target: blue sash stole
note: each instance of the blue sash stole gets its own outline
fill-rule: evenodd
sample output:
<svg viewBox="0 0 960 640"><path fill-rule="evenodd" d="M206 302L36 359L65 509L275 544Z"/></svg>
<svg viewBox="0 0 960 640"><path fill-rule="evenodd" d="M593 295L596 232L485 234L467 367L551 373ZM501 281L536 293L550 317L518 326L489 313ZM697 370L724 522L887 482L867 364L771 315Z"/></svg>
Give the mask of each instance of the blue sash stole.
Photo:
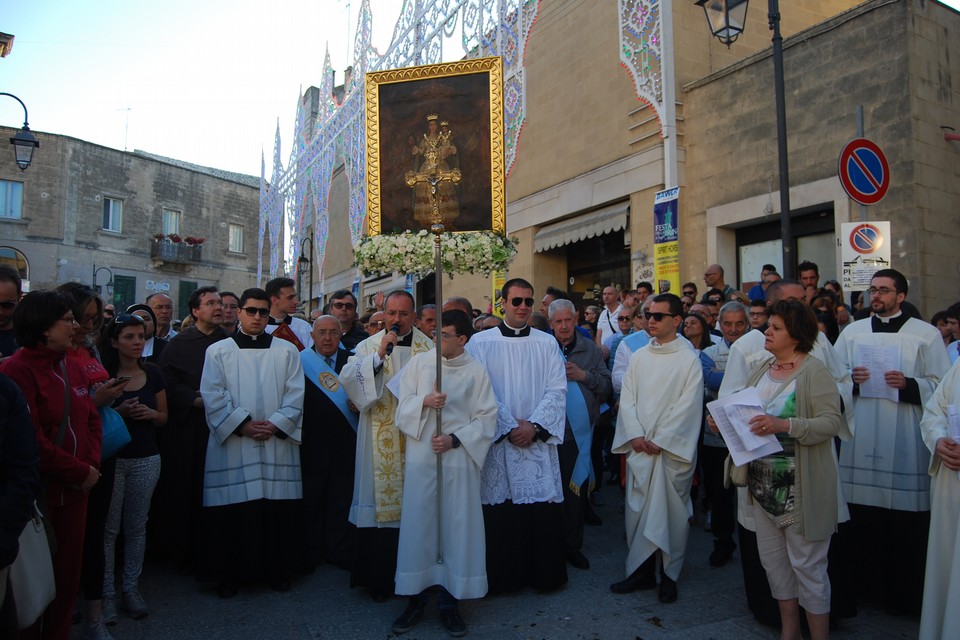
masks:
<svg viewBox="0 0 960 640"><path fill-rule="evenodd" d="M625 336L622 342L626 343L631 350L634 353L645 346L650 343L650 337L645 331L639 331Z"/></svg>
<svg viewBox="0 0 960 640"><path fill-rule="evenodd" d="M335 370L327 364L323 358L312 348L301 350L300 355L305 376L335 404L355 432L357 432L359 416L350 410L348 404L348 398Z"/></svg>
<svg viewBox="0 0 960 640"><path fill-rule="evenodd" d="M567 381L566 416L571 426L571 430L578 448L578 454L569 485L570 490L576 495L580 495L580 486L589 478L589 487L593 487L595 480L594 471L590 456L592 440L592 433L589 413L583 393L578 383L574 381Z"/></svg>

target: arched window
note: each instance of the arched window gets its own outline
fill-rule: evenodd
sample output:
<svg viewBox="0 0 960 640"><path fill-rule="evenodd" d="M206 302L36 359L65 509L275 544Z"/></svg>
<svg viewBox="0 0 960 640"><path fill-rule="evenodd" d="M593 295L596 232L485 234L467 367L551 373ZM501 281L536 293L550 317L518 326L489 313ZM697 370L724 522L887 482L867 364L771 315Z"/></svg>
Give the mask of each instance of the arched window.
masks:
<svg viewBox="0 0 960 640"><path fill-rule="evenodd" d="M29 265L25 255L18 250L14 248L6 246L0 246L0 263L9 265L18 270L22 280L29 281Z"/></svg>

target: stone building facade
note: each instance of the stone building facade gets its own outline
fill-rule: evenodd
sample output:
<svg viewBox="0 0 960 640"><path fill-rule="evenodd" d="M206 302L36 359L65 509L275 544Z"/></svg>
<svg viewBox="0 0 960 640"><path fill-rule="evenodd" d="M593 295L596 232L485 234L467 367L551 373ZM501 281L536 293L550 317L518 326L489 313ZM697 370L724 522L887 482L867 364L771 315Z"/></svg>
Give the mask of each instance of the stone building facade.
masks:
<svg viewBox="0 0 960 640"><path fill-rule="evenodd" d="M259 198L259 178L207 168L138 151L124 152L61 135L34 132L41 144L29 169L21 172L14 163L12 152L0 154L0 260L17 265L31 290L51 288L71 280L91 285L95 281L104 299L112 298L105 284L113 278L112 299L118 307L140 301L157 290L172 296L178 318L189 314L185 300L196 287L214 284L225 290L241 291L256 284ZM0 139L6 140L15 133L14 129L0 127ZM180 236L181 242L172 242L170 236Z"/></svg>

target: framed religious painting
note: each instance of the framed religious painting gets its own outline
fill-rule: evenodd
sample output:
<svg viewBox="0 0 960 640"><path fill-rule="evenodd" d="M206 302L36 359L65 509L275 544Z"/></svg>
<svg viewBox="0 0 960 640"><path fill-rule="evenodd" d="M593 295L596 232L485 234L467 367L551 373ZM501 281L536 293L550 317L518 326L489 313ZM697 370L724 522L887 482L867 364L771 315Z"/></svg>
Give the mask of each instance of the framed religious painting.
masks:
<svg viewBox="0 0 960 640"><path fill-rule="evenodd" d="M367 139L367 234L372 236L407 231L429 230L439 222L447 232L492 230L500 234L505 232L503 86L502 60L498 57L493 57L368 73L366 77Z"/></svg>

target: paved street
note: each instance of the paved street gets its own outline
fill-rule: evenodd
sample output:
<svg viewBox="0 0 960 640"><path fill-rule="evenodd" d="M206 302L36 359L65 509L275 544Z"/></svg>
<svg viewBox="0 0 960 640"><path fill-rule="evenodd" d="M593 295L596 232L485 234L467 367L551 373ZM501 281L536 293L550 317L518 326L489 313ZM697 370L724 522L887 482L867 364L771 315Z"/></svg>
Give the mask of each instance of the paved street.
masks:
<svg viewBox="0 0 960 640"><path fill-rule="evenodd" d="M619 596L609 592L609 584L623 578L625 549L618 488L603 487L606 505L596 509L605 522L602 527L587 527L584 552L593 565L586 572L569 567L570 582L556 594L540 595L528 589L519 594L463 603L461 609L468 626L468 639L605 639L652 640L664 638L693 639L777 639L780 634L755 622L746 609L738 556L724 568L712 569L706 561L712 547L712 536L697 526L692 530L684 569L679 584L679 602L668 605L658 603L655 590ZM313 574L295 582L291 591L282 595L263 587L243 589L233 600L220 600L213 591L201 591L193 580L178 576L161 566L146 565L141 590L153 613L140 622L123 617L111 631L117 640L132 640L268 638L274 640L365 638L393 638L391 623L407 602L399 597L377 605L362 590L349 590L347 573L324 565ZM889 616L874 608L862 608L859 617L845 620L833 637L844 639L916 638L919 620ZM404 640L447 638L433 601L425 617Z"/></svg>

